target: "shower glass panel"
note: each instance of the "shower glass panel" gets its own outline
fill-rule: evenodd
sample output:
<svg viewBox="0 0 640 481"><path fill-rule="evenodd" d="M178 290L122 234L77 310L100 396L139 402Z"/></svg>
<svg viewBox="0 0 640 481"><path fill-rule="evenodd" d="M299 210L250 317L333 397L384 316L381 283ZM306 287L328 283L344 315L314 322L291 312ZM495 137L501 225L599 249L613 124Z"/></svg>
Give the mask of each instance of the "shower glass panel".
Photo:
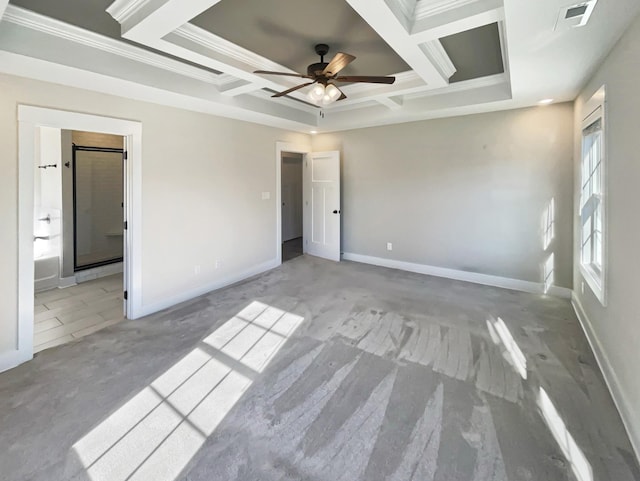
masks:
<svg viewBox="0 0 640 481"><path fill-rule="evenodd" d="M117 149L77 146L73 145L74 243L75 271L123 261L123 149Z"/></svg>

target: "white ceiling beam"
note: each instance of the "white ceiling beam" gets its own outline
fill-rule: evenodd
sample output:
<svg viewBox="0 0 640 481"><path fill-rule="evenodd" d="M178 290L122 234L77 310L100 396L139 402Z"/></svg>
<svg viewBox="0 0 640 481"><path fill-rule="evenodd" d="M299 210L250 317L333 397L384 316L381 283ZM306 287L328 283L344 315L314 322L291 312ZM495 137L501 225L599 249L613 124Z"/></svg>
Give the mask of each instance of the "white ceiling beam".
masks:
<svg viewBox="0 0 640 481"><path fill-rule="evenodd" d="M8 1L10 0L0 0L0 21L1 21L5 10L8 4Z"/></svg>
<svg viewBox="0 0 640 481"><path fill-rule="evenodd" d="M222 0L116 0L106 11L121 24L122 34L124 38L143 42L151 38L161 38L171 32L221 1Z"/></svg>
<svg viewBox="0 0 640 481"><path fill-rule="evenodd" d="M111 73L107 75L90 71L85 65L77 66L69 66L11 52L5 49L0 51L0 72L73 87L84 90L88 89L112 95L209 114L222 116L302 132L306 132L317 125L317 117L315 112L309 113L287 107L276 103L250 97L223 98L218 94L204 90L196 95L190 85L184 85L182 92L162 86L155 86L117 77ZM122 73L126 71L114 63L111 69ZM54 45L58 47L61 40L57 39ZM203 97L202 93L209 94L209 98ZM84 55L87 62L91 59ZM159 84L161 79L157 78Z"/></svg>
<svg viewBox="0 0 640 481"><path fill-rule="evenodd" d="M432 11L416 8L416 16L411 31L411 39L416 43L428 42L468 30L504 20L504 9L502 0L477 0L452 9L443 11L439 10ZM424 0L417 4L423 4Z"/></svg>
<svg viewBox="0 0 640 481"><path fill-rule="evenodd" d="M458 92L471 91L480 91L488 87L494 87L498 88L502 91L510 90L510 85L508 76L503 73L485 77L458 82L450 84L448 86L435 89L426 86L409 88L411 87L407 86L399 91L387 91L384 94L382 90L375 91L371 90L364 94L356 92L353 97L349 94L348 98L332 105L326 112L337 112L358 109L371 105L372 101L379 103L385 102L384 98L393 97L402 97L402 105L408 108L412 102L416 99L432 96L440 96Z"/></svg>
<svg viewBox="0 0 640 481"><path fill-rule="evenodd" d="M403 102L403 101L402 97L390 98L392 97L383 97L376 99L378 102L391 110L397 110L401 108L402 108Z"/></svg>
<svg viewBox="0 0 640 481"><path fill-rule="evenodd" d="M385 98L406 95L434 88L428 85L412 71L396 74L396 81L393 85L379 84L352 84L341 87L347 98L330 106L330 110L343 110L357 104L363 103L372 100L377 101Z"/></svg>
<svg viewBox="0 0 640 481"><path fill-rule="evenodd" d="M276 90L286 90L297 83L290 78L267 78L253 73L255 69L289 71L278 64L234 44L188 22L194 17L218 3L221 0L116 0L106 11L121 24L123 37L130 39L150 47L230 75L253 85L238 86L238 90L219 89L227 96L234 96L265 88ZM302 99L301 94L296 92L292 96Z"/></svg>
<svg viewBox="0 0 640 481"><path fill-rule="evenodd" d="M124 58L162 69L180 75L216 85L220 83L221 75L208 71L142 48L135 45L129 44L34 12L14 5L9 5L6 9L3 19L4 24L12 24L23 27L32 31L46 34L57 38L69 40L75 44L93 48L100 51L114 54Z"/></svg>
<svg viewBox="0 0 640 481"><path fill-rule="evenodd" d="M409 32L384 0L346 0L350 5L380 36L427 84L433 87L447 86L448 81L425 54L418 44L410 38Z"/></svg>
<svg viewBox="0 0 640 481"><path fill-rule="evenodd" d="M261 89L261 87L251 82L247 82L242 80L238 80L219 87L218 89L221 94L227 96L231 96L231 97L255 91Z"/></svg>

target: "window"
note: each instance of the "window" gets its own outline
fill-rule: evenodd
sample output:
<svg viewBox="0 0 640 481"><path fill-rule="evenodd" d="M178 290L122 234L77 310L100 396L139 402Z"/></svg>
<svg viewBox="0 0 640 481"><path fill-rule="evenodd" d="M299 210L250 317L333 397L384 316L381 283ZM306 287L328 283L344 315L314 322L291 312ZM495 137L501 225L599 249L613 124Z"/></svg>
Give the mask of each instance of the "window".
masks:
<svg viewBox="0 0 640 481"><path fill-rule="evenodd" d="M580 243L580 266L582 275L601 303L605 305L605 196L604 168L606 163L605 148L604 99L604 86L594 96L586 105L589 115L584 119L582 128L581 186L580 209L580 224L581 228Z"/></svg>

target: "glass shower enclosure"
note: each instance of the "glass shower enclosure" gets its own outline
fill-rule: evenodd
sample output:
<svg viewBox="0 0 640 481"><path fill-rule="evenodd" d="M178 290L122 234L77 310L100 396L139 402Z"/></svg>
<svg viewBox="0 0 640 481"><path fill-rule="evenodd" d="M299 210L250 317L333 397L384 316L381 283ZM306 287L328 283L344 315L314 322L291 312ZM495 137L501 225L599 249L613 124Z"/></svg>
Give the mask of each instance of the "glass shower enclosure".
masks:
<svg viewBox="0 0 640 481"><path fill-rule="evenodd" d="M81 146L73 145L73 190L74 234L74 270L78 271L123 261L123 223L124 219L123 204L123 168L124 164L123 149Z"/></svg>

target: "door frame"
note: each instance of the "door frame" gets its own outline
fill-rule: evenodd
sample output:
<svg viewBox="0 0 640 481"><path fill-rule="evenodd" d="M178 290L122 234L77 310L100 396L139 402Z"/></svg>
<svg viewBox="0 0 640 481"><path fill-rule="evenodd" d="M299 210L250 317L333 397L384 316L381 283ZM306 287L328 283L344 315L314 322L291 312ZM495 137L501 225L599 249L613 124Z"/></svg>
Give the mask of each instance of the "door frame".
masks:
<svg viewBox="0 0 640 481"><path fill-rule="evenodd" d="M281 209L282 199L282 177L281 160L283 152L289 152L302 154L304 156L312 151L309 144L284 142L278 141L276 144L276 187L275 191L276 205L276 265L282 265L282 213ZM304 218L306 210L304 207L304 198L303 201L303 252L307 252L304 243L306 233L304 229Z"/></svg>
<svg viewBox="0 0 640 481"><path fill-rule="evenodd" d="M129 319L140 317L142 304L141 222L142 218L142 126L141 122L81 113L23 105L18 105L18 324L16 346L11 362L14 367L33 358L34 327L34 270L33 245L34 190L35 140L39 127L49 127L67 130L78 130L125 136L128 157L126 162L124 199L126 220L128 225L124 238L124 283L127 287L128 297L126 304L126 314Z"/></svg>

